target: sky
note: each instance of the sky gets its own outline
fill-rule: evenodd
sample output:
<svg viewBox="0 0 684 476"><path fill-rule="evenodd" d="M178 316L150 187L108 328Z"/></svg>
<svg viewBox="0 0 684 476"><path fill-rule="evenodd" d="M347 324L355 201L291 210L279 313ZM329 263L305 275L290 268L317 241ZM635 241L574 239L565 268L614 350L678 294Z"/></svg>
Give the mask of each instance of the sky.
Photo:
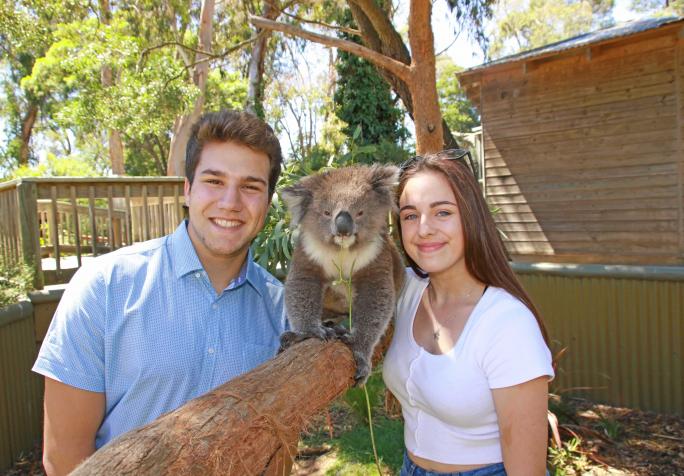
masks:
<svg viewBox="0 0 684 476"><path fill-rule="evenodd" d="M455 20L447 6L447 2L442 0L433 3L432 23L435 40L435 51L440 52L447 48L445 54L449 55L456 64L465 68L476 66L483 62L483 55L477 44L464 33L460 34L454 43L454 27ZM645 15L629 11L630 0L616 0L616 5L614 11L614 17L617 23L635 19ZM408 0L401 0L398 13L403 19L408 17Z"/></svg>

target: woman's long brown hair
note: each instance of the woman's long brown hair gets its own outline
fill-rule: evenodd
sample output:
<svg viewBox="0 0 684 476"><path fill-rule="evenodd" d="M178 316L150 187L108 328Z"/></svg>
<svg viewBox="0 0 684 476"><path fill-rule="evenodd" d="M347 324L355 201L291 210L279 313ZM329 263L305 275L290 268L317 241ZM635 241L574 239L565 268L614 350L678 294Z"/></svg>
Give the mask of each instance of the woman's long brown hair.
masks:
<svg viewBox="0 0 684 476"><path fill-rule="evenodd" d="M444 153L436 153L413 159L401 173L397 193L397 202L410 178L423 171L434 171L445 175L455 196L461 217L464 237L464 257L467 270L474 278L487 285L502 288L525 304L535 316L547 346L550 344L547 331L540 314L510 266L505 248L490 211L475 177L463 160L450 160ZM406 256L408 263L417 274L424 277L428 277L408 255ZM401 238L401 223L399 219L397 229Z"/></svg>

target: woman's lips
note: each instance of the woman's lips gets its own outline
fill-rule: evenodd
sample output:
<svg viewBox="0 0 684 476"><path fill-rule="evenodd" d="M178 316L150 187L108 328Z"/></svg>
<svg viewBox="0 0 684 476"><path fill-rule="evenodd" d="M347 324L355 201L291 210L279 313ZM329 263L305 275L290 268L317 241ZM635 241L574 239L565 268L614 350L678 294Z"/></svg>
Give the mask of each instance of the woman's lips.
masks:
<svg viewBox="0 0 684 476"><path fill-rule="evenodd" d="M417 247L420 252L427 253L433 252L438 250L442 248L445 244L446 243L428 243L426 244L421 244L417 245Z"/></svg>

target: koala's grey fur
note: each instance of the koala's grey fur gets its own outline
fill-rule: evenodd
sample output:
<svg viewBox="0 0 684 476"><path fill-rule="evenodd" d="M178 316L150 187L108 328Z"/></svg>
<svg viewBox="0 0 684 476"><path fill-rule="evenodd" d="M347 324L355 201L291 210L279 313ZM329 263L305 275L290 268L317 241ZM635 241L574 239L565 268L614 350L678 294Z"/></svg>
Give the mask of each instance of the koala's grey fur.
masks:
<svg viewBox="0 0 684 476"><path fill-rule="evenodd" d="M399 253L387 232L387 217L395 207L394 196L399 171L396 166L370 166L357 166L331 170L304 178L295 184L282 190L281 195L291 213L293 226L299 226L299 237L285 285L285 303L292 331L283 335L281 341L284 348L295 340L311 337L326 339L337 336L349 344L353 352L357 366L355 378L358 385L363 384L370 372L372 352L394 315L396 298L403 283L404 269ZM325 321L339 322L348 316L347 290L345 284L339 282L341 269L343 279L348 279L351 271L352 295L352 333L338 336L339 331L324 325Z"/></svg>

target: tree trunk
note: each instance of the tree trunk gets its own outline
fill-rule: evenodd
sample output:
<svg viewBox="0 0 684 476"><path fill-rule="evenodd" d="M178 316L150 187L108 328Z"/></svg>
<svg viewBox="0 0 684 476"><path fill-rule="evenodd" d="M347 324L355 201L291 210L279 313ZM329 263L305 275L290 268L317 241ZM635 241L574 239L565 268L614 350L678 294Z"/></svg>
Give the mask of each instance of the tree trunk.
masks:
<svg viewBox="0 0 684 476"><path fill-rule="evenodd" d="M185 175L185 156L186 148L192 126L201 115L204 103L207 77L209 72L208 54L197 53L195 57L195 63L193 75L193 81L199 90L199 94L190 113L177 118L174 124L174 130L171 142L167 164L167 175ZM200 17L199 30L199 42L200 50L204 52L210 52L213 33L213 17L215 4L214 0L203 0Z"/></svg>
<svg viewBox="0 0 684 476"><path fill-rule="evenodd" d="M287 34L300 37L355 54L373 63L399 96L416 124L417 153L421 154L439 151L445 147L457 147L457 143L441 116L437 95L433 37L431 25L431 0L412 0L409 27L413 56L413 60L401 37L391 23L387 13L375 4L375 0L348 0L348 4L364 40L365 47L352 42L328 37L288 25L256 17L251 18L252 23L261 27L283 32Z"/></svg>
<svg viewBox="0 0 684 476"><path fill-rule="evenodd" d="M21 137L21 142L19 152L19 166L26 166L28 165L30 149L30 141L33 128L37 119L39 110L38 105L32 102L29 102L29 108L26 114L22 120Z"/></svg>
<svg viewBox="0 0 684 476"><path fill-rule="evenodd" d="M253 47L250 59L248 74L248 85L247 100L245 109L263 119L264 117L263 101L264 85L264 64L269 40L271 36L270 30L257 29L258 36ZM272 0L264 0L263 17L272 20L277 18L279 11L272 3Z"/></svg>
<svg viewBox="0 0 684 476"><path fill-rule="evenodd" d="M444 145L443 141L442 120L436 86L436 64L434 50L434 39L431 24L431 16L432 4L430 0L411 0L409 19L409 36L412 56L410 89L412 93L414 110L414 121L416 133L416 149L418 154L433 153L442 150Z"/></svg>
<svg viewBox="0 0 684 476"><path fill-rule="evenodd" d="M108 148L111 168L114 175L125 175L124 166L124 153L123 142L121 138L121 133L115 129L110 129L108 134ZM114 74L110 65L104 65L101 70L101 83L104 88L110 88L114 83ZM109 0L100 0L100 10L102 22L108 25L111 20L111 9Z"/></svg>
<svg viewBox="0 0 684 476"><path fill-rule="evenodd" d="M187 475L278 474L277 461L284 452L294 459L299 434L308 420L352 385L355 368L354 359L348 347L338 341L328 342L310 339L293 346L283 353L249 373L236 378L147 425L123 435L99 450L77 468L71 475L147 475L180 474Z"/></svg>

